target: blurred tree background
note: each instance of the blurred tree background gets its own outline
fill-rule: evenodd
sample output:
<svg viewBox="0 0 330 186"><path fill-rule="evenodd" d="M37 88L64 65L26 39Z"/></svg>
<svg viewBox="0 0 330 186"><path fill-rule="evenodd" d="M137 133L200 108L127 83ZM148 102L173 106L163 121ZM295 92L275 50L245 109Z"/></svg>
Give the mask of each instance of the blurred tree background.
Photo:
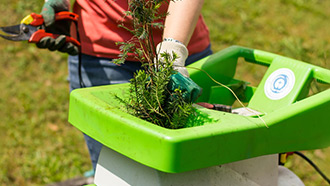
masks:
<svg viewBox="0 0 330 186"><path fill-rule="evenodd" d="M56 52L38 49L35 45L24 42L13 42L0 39L0 99L0 137L0 185L42 185L79 176L91 168L87 149L81 133L67 122L68 111L69 91L67 77L67 55ZM250 0L242 1L218 0L205 0L203 13L210 30L213 52L218 51L232 45L239 45L271 52L311 63L325 68L330 69L330 28L329 24L330 10L330 0ZM33 12L39 13L44 1L12 0L1 0L0 9L3 13L0 19L0 26L6 26L18 24L23 17ZM327 185L318 174L307 163L296 156L292 156L286 166L288 167L301 177L307 186ZM240 63L236 76L256 84L264 74L266 68ZM330 148L303 152L310 158L329 176L330 172ZM323 89L329 87L319 86L317 87Z"/></svg>

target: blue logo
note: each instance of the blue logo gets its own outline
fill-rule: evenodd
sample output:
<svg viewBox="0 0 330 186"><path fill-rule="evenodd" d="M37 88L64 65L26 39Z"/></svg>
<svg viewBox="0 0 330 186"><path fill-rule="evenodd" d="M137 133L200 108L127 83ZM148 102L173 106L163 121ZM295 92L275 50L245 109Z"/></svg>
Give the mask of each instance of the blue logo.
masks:
<svg viewBox="0 0 330 186"><path fill-rule="evenodd" d="M273 100L278 100L283 98L290 93L293 88L295 84L295 76L291 69L286 68L282 68L273 72L267 79L265 83L264 90L265 95L270 99Z"/></svg>
<svg viewBox="0 0 330 186"><path fill-rule="evenodd" d="M281 92L286 86L288 82L288 76L284 74L279 74L281 75L278 75L275 79L271 88L271 90L272 92L277 94Z"/></svg>

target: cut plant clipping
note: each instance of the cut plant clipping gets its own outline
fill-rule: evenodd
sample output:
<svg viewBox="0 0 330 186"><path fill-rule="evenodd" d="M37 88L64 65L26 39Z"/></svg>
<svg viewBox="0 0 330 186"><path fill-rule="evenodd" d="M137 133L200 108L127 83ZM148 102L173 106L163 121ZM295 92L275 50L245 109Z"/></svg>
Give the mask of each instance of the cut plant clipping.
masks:
<svg viewBox="0 0 330 186"><path fill-rule="evenodd" d="M122 24L118 26L124 28L133 35L131 39L125 42L118 42L119 48L121 52L118 59L111 61L117 64L124 63L129 54L134 54L137 60L142 62L143 69L136 72L133 79L131 79L130 84L128 99L124 99L116 96L125 106L127 112L137 117L163 127L174 129L185 127L186 123L192 116L196 115L192 102L196 100L202 89L189 78L184 76L173 69L173 64L177 59L181 57L174 52L167 52L157 53L155 42L152 36L152 29L163 29L165 25L159 20L164 20L167 14L160 14L158 10L163 3L168 3L168 0L141 1L135 0L129 1L129 9L125 16L132 17L131 22L132 28Z"/></svg>
<svg viewBox="0 0 330 186"><path fill-rule="evenodd" d="M131 114L145 120L160 126L173 129L179 128L183 128L189 119L195 111L195 110L190 101L185 99L184 95L187 91L170 85L174 83L171 80L171 76L177 76L181 78L186 78L179 73L172 70L172 63L164 63L167 65L157 68L150 68L146 70L139 70L131 81L130 84L128 100L117 97L121 102L125 104L127 111Z"/></svg>

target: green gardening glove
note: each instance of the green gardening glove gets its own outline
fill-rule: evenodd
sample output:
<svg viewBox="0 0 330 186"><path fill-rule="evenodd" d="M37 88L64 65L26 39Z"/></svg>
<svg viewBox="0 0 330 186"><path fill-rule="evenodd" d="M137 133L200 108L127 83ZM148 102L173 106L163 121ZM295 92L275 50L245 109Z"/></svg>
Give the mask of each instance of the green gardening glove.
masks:
<svg viewBox="0 0 330 186"><path fill-rule="evenodd" d="M54 24L55 20L55 13L57 13L63 11L69 11L70 7L70 1L68 0L46 0L42 8L41 15L43 16L44 22L46 27L48 27L53 24Z"/></svg>
<svg viewBox="0 0 330 186"><path fill-rule="evenodd" d="M170 81L168 85L168 89L172 92L174 92L176 88L181 90L183 99L187 102L191 103L197 100L197 98L201 95L202 91L202 87L201 89L191 78L183 76L181 73L177 73L172 75Z"/></svg>
<svg viewBox="0 0 330 186"><path fill-rule="evenodd" d="M66 37L64 36L70 36L70 29L71 23L68 21L62 20L64 21L56 21L56 24L55 21L55 13L57 13L63 11L69 11L70 7L70 1L68 0L46 0L45 4L43 5L42 10L40 14L43 16L45 28L46 32L47 32L60 35L58 38L54 39L50 37L45 37L40 40L41 41L35 44L39 48L45 48L50 50L51 51L55 51L55 50L73 55L78 55L79 51L78 47L73 44L69 42L66 42Z"/></svg>
<svg viewBox="0 0 330 186"><path fill-rule="evenodd" d="M202 90L190 77L189 79L189 74L185 66L185 60L187 59L188 55L188 51L185 45L178 41L174 39L169 38L167 39L163 39L165 40L157 45L157 50L158 54L164 53L165 52L170 54L174 53L173 52L177 54L179 58L176 59L173 63L173 69L178 72L174 74L173 74L168 85L168 89L173 93L176 89L180 89L182 93L183 99L187 102L194 102L201 94Z"/></svg>

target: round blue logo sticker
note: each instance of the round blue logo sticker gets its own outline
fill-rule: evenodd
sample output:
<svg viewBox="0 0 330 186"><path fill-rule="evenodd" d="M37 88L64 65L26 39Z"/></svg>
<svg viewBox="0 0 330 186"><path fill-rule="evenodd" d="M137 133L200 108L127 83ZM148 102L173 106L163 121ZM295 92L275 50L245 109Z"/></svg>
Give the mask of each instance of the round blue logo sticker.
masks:
<svg viewBox="0 0 330 186"><path fill-rule="evenodd" d="M277 100L281 99L290 93L295 83L295 75L290 69L284 68L274 71L267 79L264 88L265 93L268 98L273 100Z"/></svg>

